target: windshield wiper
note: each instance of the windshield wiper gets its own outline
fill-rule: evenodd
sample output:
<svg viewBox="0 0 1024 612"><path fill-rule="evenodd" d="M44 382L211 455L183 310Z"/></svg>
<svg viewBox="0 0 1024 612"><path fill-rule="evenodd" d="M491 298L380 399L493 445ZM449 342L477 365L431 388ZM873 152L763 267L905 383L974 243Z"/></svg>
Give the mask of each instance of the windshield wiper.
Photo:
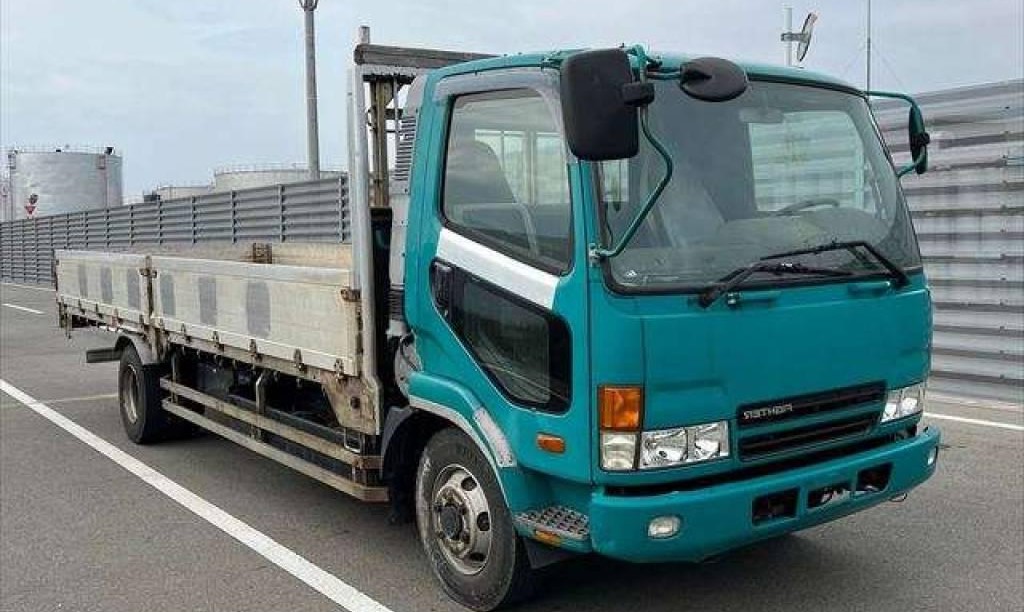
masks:
<svg viewBox="0 0 1024 612"><path fill-rule="evenodd" d="M699 293L698 298L698 304L703 308L709 307L723 295L730 292L741 284L753 274L761 272L777 274L822 275L836 277L851 276L851 272L829 268L805 266L799 263L773 261L779 257L774 255L762 259L746 266L735 270L726 275Z"/></svg>
<svg viewBox="0 0 1024 612"><path fill-rule="evenodd" d="M841 242L835 241L827 244L765 256L760 260L767 261L786 258L808 254L818 254L824 252L839 250L849 251L854 257L861 258L857 248L865 250L888 271L890 276L894 279L897 288L905 286L909 283L909 279L905 271L884 255L870 243L862 240Z"/></svg>

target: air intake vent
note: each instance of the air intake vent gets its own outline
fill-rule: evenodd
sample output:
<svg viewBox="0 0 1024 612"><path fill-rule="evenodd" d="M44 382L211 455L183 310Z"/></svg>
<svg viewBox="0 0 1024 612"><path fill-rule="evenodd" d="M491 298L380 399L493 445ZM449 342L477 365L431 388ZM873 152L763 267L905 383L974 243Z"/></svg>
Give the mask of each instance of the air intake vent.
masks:
<svg viewBox="0 0 1024 612"><path fill-rule="evenodd" d="M399 139L396 154L395 168L392 176L393 180L401 182L407 182L410 178L414 145L417 123L417 118L416 114L407 114L401 118L399 125Z"/></svg>
<svg viewBox="0 0 1024 612"><path fill-rule="evenodd" d="M392 286L389 293L389 316L391 320L404 321L405 319L404 306L404 289L400 287Z"/></svg>

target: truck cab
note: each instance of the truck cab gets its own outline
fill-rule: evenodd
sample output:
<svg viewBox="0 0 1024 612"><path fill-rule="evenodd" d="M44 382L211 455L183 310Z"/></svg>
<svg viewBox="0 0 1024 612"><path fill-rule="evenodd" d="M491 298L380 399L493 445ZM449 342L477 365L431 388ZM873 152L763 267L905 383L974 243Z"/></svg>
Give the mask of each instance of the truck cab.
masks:
<svg viewBox="0 0 1024 612"><path fill-rule="evenodd" d="M296 243L290 230L275 243L207 242L194 201L177 204L166 235L176 235L182 216L194 226L189 246L141 244L127 250L55 252L56 299L62 328L97 327L118 333L113 346L87 352L87 361L118 361L119 410L128 438L140 445L189 435L200 427L366 502L390 502L393 518L415 520L428 562L445 591L470 609L491 610L529 596L534 569L577 554L596 553L633 562L699 561L756 541L804 529L902 496L935 473L940 432L920 425L931 346L931 300L899 176L926 170L928 137L917 105L904 94L862 91L823 74L709 58L649 54L641 46L496 57L372 45L365 31L350 71L349 177L307 184L280 196L255 223L303 225L302 204L327 193L337 210L315 220L338 226L337 242ZM870 95L907 100L909 164L896 168L870 113ZM230 193L230 202L252 202L261 192Z"/></svg>
<svg viewBox="0 0 1024 612"><path fill-rule="evenodd" d="M404 235L404 245L392 241L390 330L395 346L395 370L409 408L391 413L413 428L418 419L455 424L467 446L479 452L492 474L477 474L429 447L419 460L413 494L424 545L447 589L473 608L493 607L517 584L515 552L502 551L489 516L495 502L506 506L519 541L533 559L550 557L552 550L597 553L637 562L704 559L741 545L822 523L903 494L934 473L939 432L919 425L930 359L931 315L929 292L898 173L874 123L866 93L831 77L799 70L630 50L563 52L482 59L434 70L412 84L399 138L413 147L401 195L392 198L394 236ZM909 123L916 164L902 171L924 170L923 125L913 105ZM497 485L489 499L472 495L492 475ZM500 580L487 575L500 561L507 565Z"/></svg>

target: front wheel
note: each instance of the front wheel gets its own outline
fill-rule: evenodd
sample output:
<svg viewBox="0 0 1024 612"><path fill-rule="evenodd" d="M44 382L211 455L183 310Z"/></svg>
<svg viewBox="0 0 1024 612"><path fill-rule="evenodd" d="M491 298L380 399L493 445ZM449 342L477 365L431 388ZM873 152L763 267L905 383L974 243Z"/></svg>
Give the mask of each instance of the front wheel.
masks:
<svg viewBox="0 0 1024 612"><path fill-rule="evenodd" d="M532 573L523 543L515 530L497 479L490 465L473 442L460 431L450 428L436 433L428 443L420 461L416 483L416 512L420 537L432 569L447 593L459 603L478 611L487 611L525 599L532 591Z"/></svg>

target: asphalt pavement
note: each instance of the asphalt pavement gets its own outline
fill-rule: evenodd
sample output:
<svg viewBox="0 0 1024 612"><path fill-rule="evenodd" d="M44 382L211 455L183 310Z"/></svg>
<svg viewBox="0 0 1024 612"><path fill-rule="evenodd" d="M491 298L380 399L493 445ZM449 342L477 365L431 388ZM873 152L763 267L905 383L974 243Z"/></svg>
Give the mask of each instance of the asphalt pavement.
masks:
<svg viewBox="0 0 1024 612"><path fill-rule="evenodd" d="M942 610L1017 611L1024 609L1024 420L1019 408L944 398L929 400L926 421L943 429L944 439L937 475L900 503L890 503L826 525L736 551L712 563L635 565L593 557L575 559L544 571L545 585L537 598L519 610L786 611ZM217 525L189 509L8 394L0 394L0 611L113 611L213 610L219 611L340 610L339 605ZM213 435L152 446L134 446L124 436L116 405L116 364L85 365L84 350L109 345L110 335L98 331L77 332L70 341L57 329L53 292L4 284L0 288L0 379L110 444L330 575L387 611L462 610L442 593L429 571L412 525L389 526L385 506L362 503Z"/></svg>

